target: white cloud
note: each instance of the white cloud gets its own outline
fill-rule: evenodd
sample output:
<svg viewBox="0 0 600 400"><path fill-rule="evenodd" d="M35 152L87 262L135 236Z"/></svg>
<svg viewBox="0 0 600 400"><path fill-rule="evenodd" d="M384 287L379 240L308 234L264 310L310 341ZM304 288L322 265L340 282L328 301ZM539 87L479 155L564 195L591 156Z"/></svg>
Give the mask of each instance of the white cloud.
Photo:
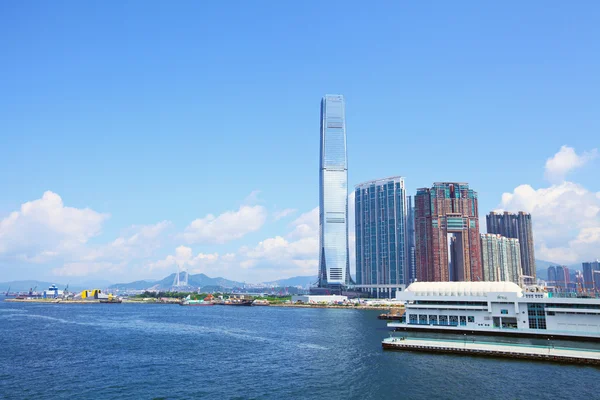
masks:
<svg viewBox="0 0 600 400"><path fill-rule="evenodd" d="M222 257L217 253L198 253L195 257L191 248L186 246L181 245L175 249L175 255L169 255L163 259L147 265L147 269L151 271L158 270L168 270L175 271L177 266L183 270L188 270L190 274L205 273L212 266L219 267L218 262L222 262L219 268L212 272L221 272L226 268L226 264L230 263L235 256L232 254L227 254Z"/></svg>
<svg viewBox="0 0 600 400"><path fill-rule="evenodd" d="M98 273L108 273L112 276L123 273L124 269L127 266L123 263L99 262L71 262L63 265L62 267L53 269L52 271L54 275L58 276L81 277L100 274Z"/></svg>
<svg viewBox="0 0 600 400"><path fill-rule="evenodd" d="M513 211L521 210L532 214L534 232L535 254L536 258L560 263L569 264L600 257L600 194L592 192L580 185L572 182L563 182L546 188L535 189L528 185L520 185L511 193L503 193L502 198L501 208Z"/></svg>
<svg viewBox="0 0 600 400"><path fill-rule="evenodd" d="M286 237L293 239L297 239L309 237L318 237L319 227L319 209L320 208L316 207L308 212L304 213L291 223L291 225L293 228L291 232Z"/></svg>
<svg viewBox="0 0 600 400"><path fill-rule="evenodd" d="M54 192L48 191L43 194L42 198L22 204L19 211L12 212L9 216L0 221L0 255L11 258L38 262L42 262L52 257L67 253L87 243L89 239L101 233L102 224L110 216L87 208L80 209L65 206L60 196Z"/></svg>
<svg viewBox="0 0 600 400"><path fill-rule="evenodd" d="M260 190L253 190L244 200L242 203L242 204L247 205L252 205L256 204L260 202L259 196L260 192Z"/></svg>
<svg viewBox="0 0 600 400"><path fill-rule="evenodd" d="M297 212L297 209L287 208L286 209L279 211L277 211L273 213L274 217L275 220L279 220L293 214Z"/></svg>
<svg viewBox="0 0 600 400"><path fill-rule="evenodd" d="M291 231L286 236L277 236L263 240L252 248L242 247L239 252L240 256L247 259L243 264L243 268L251 270L259 276L269 275L271 280L276 277L295 275L317 275L318 271L319 239L319 207L315 208L301 215L290 224ZM352 193L348 199L348 223L351 271L355 270L355 254L354 245L355 241L354 222L354 197Z"/></svg>
<svg viewBox="0 0 600 400"><path fill-rule="evenodd" d="M552 182L561 182L570 171L581 167L598 156L597 148L579 155L575 152L574 148L563 145L559 151L552 157L547 160L545 166L545 175L548 180Z"/></svg>
<svg viewBox="0 0 600 400"><path fill-rule="evenodd" d="M87 262L94 261L120 261L130 261L136 259L150 257L161 245L161 235L173 225L168 221L162 221L156 224L132 226L124 234L108 244L98 245L88 245L72 252L71 256Z"/></svg>
<svg viewBox="0 0 600 400"><path fill-rule="evenodd" d="M207 243L220 244L243 237L247 234L259 230L265 223L267 212L263 206L249 206L245 205L240 207L238 211L228 211L216 217L210 213L206 217L194 220L185 230L182 236L188 244L201 243Z"/></svg>

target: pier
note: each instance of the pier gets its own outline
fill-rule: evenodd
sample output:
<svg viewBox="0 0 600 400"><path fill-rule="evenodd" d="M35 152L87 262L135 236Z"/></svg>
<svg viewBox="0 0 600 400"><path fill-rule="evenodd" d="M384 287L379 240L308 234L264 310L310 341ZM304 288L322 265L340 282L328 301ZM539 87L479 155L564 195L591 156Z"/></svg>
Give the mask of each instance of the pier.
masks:
<svg viewBox="0 0 600 400"><path fill-rule="evenodd" d="M392 337L382 340L382 346L384 350L418 351L425 352L460 354L465 354L477 356L500 357L519 359L525 359L566 363L600 365L600 350L570 348L547 346L527 345L514 343L480 342L469 340L445 340L403 337Z"/></svg>

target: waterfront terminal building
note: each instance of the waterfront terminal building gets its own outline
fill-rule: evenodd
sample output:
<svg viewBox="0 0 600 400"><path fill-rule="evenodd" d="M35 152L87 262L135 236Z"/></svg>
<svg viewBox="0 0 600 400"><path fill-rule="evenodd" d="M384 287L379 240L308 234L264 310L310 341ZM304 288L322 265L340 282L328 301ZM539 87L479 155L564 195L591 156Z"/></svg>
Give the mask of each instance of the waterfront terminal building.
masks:
<svg viewBox="0 0 600 400"><path fill-rule="evenodd" d="M582 297L567 293L550 293L539 291L525 291L513 282L417 282L410 285L405 291L397 292L396 299L405 302L405 313L402 320L389 323L389 327L399 330L413 330L457 333L564 338L584 338L590 340L600 340L600 298Z"/></svg>

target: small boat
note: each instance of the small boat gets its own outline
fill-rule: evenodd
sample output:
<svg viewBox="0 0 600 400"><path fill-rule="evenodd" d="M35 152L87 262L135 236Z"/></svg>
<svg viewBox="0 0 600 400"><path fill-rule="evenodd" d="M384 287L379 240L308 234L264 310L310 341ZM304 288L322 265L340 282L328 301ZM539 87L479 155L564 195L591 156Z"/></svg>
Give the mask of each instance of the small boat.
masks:
<svg viewBox="0 0 600 400"><path fill-rule="evenodd" d="M122 303L122 299L118 298L114 298L112 299L100 299L99 301L100 303L109 304L117 304Z"/></svg>
<svg viewBox="0 0 600 400"><path fill-rule="evenodd" d="M211 301L199 300L192 300L190 296L188 295L183 301L179 303L179 305L184 306L212 306L215 304Z"/></svg>
<svg viewBox="0 0 600 400"><path fill-rule="evenodd" d="M212 306L215 305L211 302L207 302L203 300L187 300L182 302L178 304L182 306Z"/></svg>
<svg viewBox="0 0 600 400"><path fill-rule="evenodd" d="M257 299L252 302L253 307L254 306L269 306L270 304L268 300L264 299Z"/></svg>
<svg viewBox="0 0 600 400"><path fill-rule="evenodd" d="M402 320L403 317L405 312L402 308L402 310L396 310L392 311L391 309L388 313L381 314L377 317L378 319L387 320Z"/></svg>
<svg viewBox="0 0 600 400"><path fill-rule="evenodd" d="M253 302L253 300L239 299L229 299L231 300L226 300L223 304L223 305L240 306L252 306Z"/></svg>
<svg viewBox="0 0 600 400"><path fill-rule="evenodd" d="M104 298L100 298L99 301L100 303L109 304L117 304L122 303L122 299L118 297L111 294L109 294L108 297Z"/></svg>

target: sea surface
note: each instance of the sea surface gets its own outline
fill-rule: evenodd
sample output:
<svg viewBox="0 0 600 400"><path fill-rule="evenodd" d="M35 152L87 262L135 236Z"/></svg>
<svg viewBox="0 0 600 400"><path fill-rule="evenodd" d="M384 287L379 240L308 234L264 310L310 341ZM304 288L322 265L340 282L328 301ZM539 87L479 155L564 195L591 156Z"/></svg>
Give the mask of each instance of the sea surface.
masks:
<svg viewBox="0 0 600 400"><path fill-rule="evenodd" d="M539 362L418 353L381 351L381 339L390 336L384 322L377 319L378 311L265 307L183 307L175 305L111 304L30 304L2 302L0 296L0 399L218 399L591 399L598 398L600 387L600 368ZM599 345L555 342L559 345L598 347Z"/></svg>

